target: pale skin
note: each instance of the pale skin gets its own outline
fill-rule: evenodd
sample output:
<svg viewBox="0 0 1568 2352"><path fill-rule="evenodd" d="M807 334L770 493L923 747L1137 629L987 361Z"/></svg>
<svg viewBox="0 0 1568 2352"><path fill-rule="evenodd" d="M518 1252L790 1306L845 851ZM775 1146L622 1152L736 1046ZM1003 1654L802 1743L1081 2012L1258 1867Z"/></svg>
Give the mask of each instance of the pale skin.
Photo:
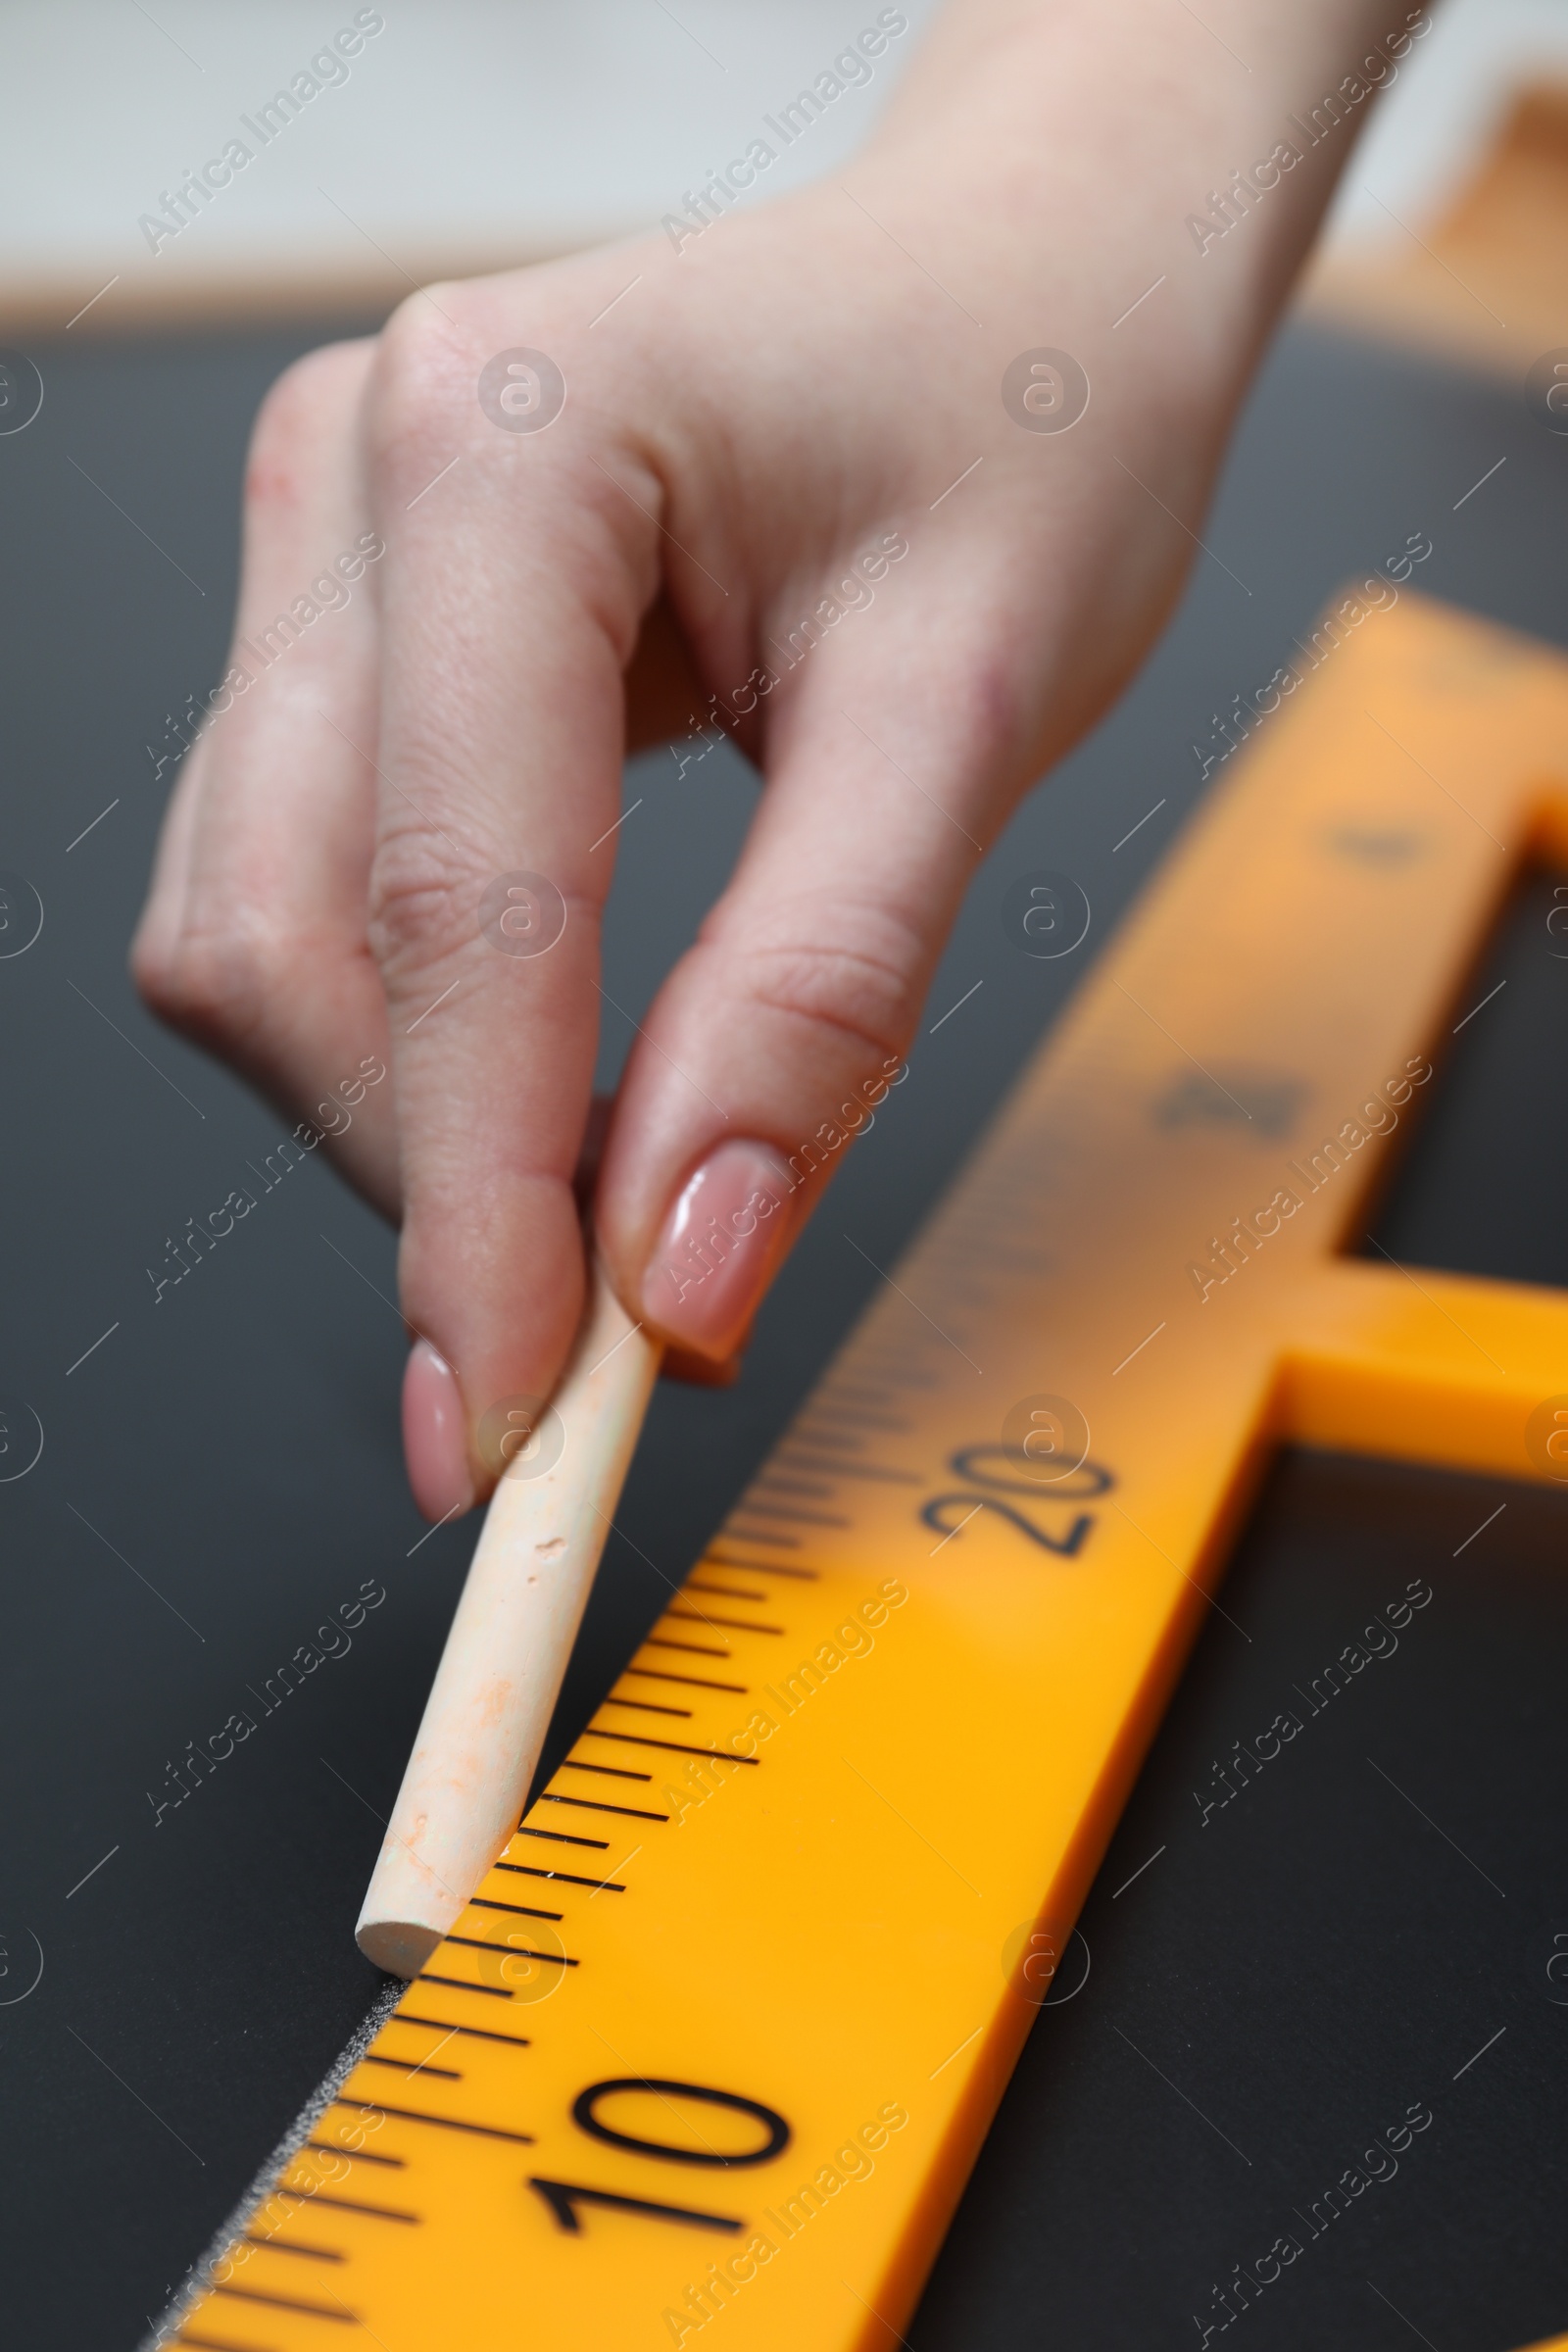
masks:
<svg viewBox="0 0 1568 2352"><path fill-rule="evenodd" d="M1285 172L1229 233L1200 252L1186 219L1291 134L1287 125L1406 27L1394 0L1205 0L1201 24L1176 0L950 0L869 146L833 181L726 218L675 250L667 235L412 296L377 338L320 350L287 371L262 409L249 461L237 640L258 632L365 533L386 547L353 593L208 724L175 785L132 964L147 1001L301 1117L369 1054L390 1067L331 1151L344 1174L402 1228L399 1282L412 1340L403 1425L416 1499L436 1520L483 1497L493 1479L477 1431L498 1400L549 1394L580 1317L586 1271L572 1182L590 1111L600 912L612 875L623 757L713 708L766 783L737 872L646 1016L611 1114L594 1205L599 1250L620 1298L687 1370L721 1378L836 1161L791 1190L790 1157L906 1047L959 900L1019 799L1102 712L1143 658L1177 596L1235 413L1369 102ZM518 346L549 354L567 385L560 417L537 434L497 429L475 394L486 362ZM1073 354L1094 389L1070 432L1022 430L1000 397L1007 365L1042 345ZM499 954L481 932L480 902L498 874L543 874L565 901L566 928L547 955ZM866 553L894 539L908 547L861 601L787 670L778 649ZM695 1260L683 1241L715 1223L726 1244Z"/></svg>

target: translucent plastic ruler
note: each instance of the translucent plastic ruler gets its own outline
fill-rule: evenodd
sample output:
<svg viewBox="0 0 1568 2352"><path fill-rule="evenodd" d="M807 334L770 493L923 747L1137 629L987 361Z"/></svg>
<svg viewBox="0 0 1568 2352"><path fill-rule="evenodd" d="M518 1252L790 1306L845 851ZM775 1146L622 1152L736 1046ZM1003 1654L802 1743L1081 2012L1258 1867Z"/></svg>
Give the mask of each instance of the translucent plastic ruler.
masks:
<svg viewBox="0 0 1568 2352"><path fill-rule="evenodd" d="M1430 1089L1431 1057L1465 1011L1475 956L1518 867L1535 851L1568 861L1568 663L1522 641L1408 595L1339 646L1245 749L739 1506L629 1664L463 1915L171 2339L209 2352L311 2352L368 2340L391 2352L631 2352L715 2341L735 2352L867 2352L896 2344L1273 1445L1286 1438L1529 1478L1568 1473L1568 1298L1338 1253Z"/></svg>

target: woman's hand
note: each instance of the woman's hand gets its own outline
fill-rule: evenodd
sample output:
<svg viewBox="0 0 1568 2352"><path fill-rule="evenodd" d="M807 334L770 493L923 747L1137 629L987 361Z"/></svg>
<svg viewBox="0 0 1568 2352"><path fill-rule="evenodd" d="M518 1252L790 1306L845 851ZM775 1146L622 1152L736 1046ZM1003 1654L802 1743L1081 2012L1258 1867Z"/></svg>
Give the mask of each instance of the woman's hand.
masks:
<svg viewBox="0 0 1568 2352"><path fill-rule="evenodd" d="M959 900L1017 798L1103 709L1144 653L1174 598L1234 407L1330 182L1319 159L1288 168L1220 247L1200 251L1184 218L1230 170L1268 153L1368 14L1340 0L1280 30L1262 0L1232 0L1226 21L1256 69L1247 79L1190 16L1130 0L1089 11L984 0L947 18L872 150L838 183L706 227L414 296L376 340L322 350L287 372L261 413L247 475L244 570L232 665L173 797L133 964L149 1002L304 1118L340 1074L376 1055L392 1069L333 1149L346 1175L403 1227L399 1276L413 1332L404 1425L416 1498L437 1519L486 1492L498 1466L485 1415L551 1388L578 1320L585 1277L571 1181L587 1122L598 1015L598 924L617 852L622 756L709 712L764 770L767 790L734 878L648 1013L612 1115L596 1204L600 1247L626 1305L690 1358L724 1365L833 1164L819 1138L895 1073Z"/></svg>

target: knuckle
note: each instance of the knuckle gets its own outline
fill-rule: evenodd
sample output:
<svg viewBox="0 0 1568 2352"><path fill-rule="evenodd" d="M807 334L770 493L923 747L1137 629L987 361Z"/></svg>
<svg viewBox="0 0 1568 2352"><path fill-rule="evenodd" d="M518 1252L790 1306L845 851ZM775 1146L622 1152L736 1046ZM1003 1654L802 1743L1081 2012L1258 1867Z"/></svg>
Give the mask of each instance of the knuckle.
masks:
<svg viewBox="0 0 1568 2352"><path fill-rule="evenodd" d="M597 895L527 872L500 856L487 863L483 850L459 847L443 832L412 821L385 831L371 859L367 895L367 943L384 985L392 992L453 964L460 957L476 956L487 967L495 949L493 893L508 880L541 887L542 915L548 948L569 932L573 943L566 961L580 977L582 949L596 943L604 906Z"/></svg>
<svg viewBox="0 0 1568 2352"><path fill-rule="evenodd" d="M223 922L214 925L190 919L165 940L138 938L131 966L138 990L154 1011L172 1026L220 1051L232 1052L252 1042L283 997L296 949L259 906L227 910Z"/></svg>
<svg viewBox="0 0 1568 2352"><path fill-rule="evenodd" d="M310 447L320 437L323 419L355 396L368 361L369 345L350 342L321 347L292 364L272 384L263 400L252 432L245 478L246 505L296 504L301 493L303 462Z"/></svg>
<svg viewBox="0 0 1568 2352"><path fill-rule="evenodd" d="M364 413L367 445L374 475L394 492L438 450L450 459L455 444L497 454L495 386L485 387L490 364L509 354L543 351L560 381L547 416L557 415L565 384L576 385L585 348L581 321L570 299L543 282L526 282L521 300L514 282L480 279L438 286L430 299L412 296L392 315L379 339Z"/></svg>
<svg viewBox="0 0 1568 2352"><path fill-rule="evenodd" d="M464 284L435 288L438 301L411 295L392 316L379 337L367 407L367 429L371 461L378 469L396 475L403 460L421 462L432 446L451 443L455 420L468 430L478 369L493 347L492 302Z"/></svg>
<svg viewBox="0 0 1568 2352"><path fill-rule="evenodd" d="M370 869L368 899L368 936L372 956L390 986L402 975L426 971L450 957L478 934L478 904L488 877L475 865L447 849L442 840L416 831L389 833L378 846Z"/></svg>
<svg viewBox="0 0 1568 2352"><path fill-rule="evenodd" d="M748 1002L819 1030L829 1030L882 1056L901 1048L916 1018L924 945L894 915L856 906L835 925L824 922L825 909L813 909L813 919L774 923L760 937L714 940L722 956L735 967L731 978Z"/></svg>

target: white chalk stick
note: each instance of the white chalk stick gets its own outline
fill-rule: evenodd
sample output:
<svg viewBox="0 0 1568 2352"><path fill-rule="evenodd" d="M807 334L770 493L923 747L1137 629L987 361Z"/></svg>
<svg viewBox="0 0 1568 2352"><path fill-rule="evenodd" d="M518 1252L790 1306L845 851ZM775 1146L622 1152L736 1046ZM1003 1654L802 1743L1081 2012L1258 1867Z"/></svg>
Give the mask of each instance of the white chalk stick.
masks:
<svg viewBox="0 0 1568 2352"><path fill-rule="evenodd" d="M661 1349L625 1312L596 1265L586 1318L555 1396L536 1439L502 1476L489 1507L355 1934L360 1948L376 1966L413 1979L455 1922L517 1824L658 1370ZM545 1468L560 1438L559 1458Z"/></svg>

